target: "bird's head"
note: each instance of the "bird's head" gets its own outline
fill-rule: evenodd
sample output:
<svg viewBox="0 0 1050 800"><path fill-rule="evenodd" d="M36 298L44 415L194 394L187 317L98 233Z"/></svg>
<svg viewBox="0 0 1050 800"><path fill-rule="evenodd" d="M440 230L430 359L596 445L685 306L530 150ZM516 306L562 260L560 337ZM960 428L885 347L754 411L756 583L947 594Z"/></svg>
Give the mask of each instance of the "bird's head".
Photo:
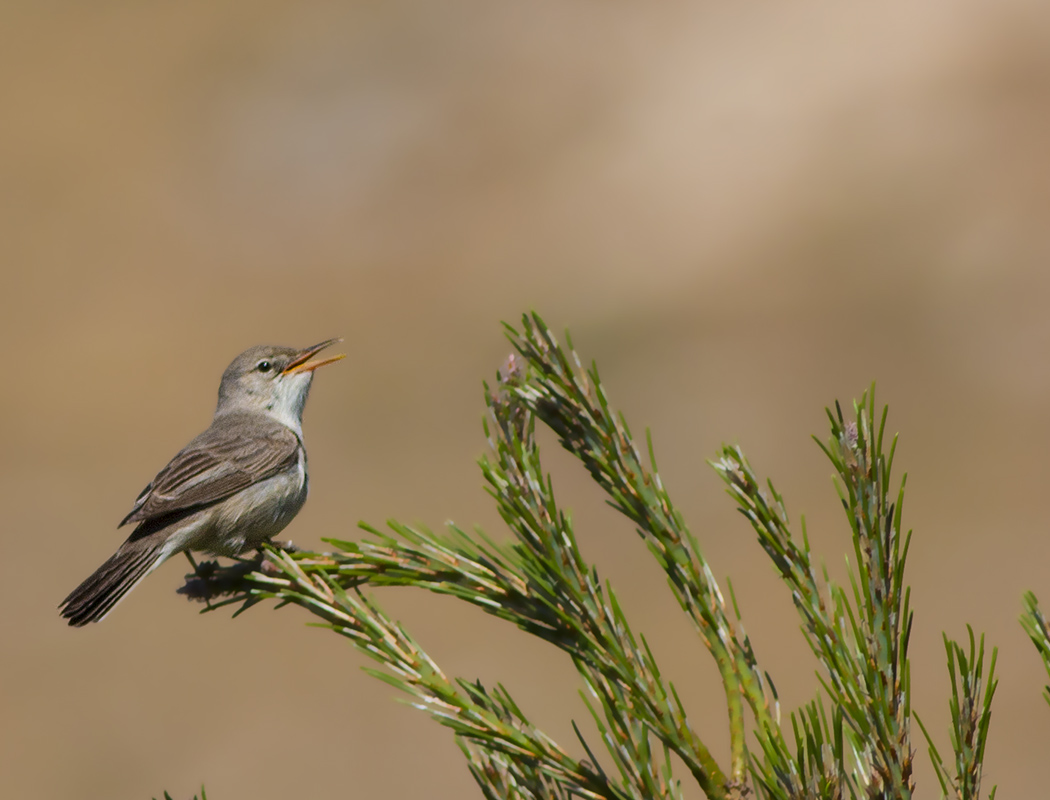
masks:
<svg viewBox="0 0 1050 800"><path fill-rule="evenodd" d="M296 431L301 430L302 415L314 373L317 368L344 358L344 354L322 359L310 360L319 352L342 339L332 339L304 349L265 345L253 347L238 355L225 370L220 386L216 416L233 412L262 412L276 419Z"/></svg>

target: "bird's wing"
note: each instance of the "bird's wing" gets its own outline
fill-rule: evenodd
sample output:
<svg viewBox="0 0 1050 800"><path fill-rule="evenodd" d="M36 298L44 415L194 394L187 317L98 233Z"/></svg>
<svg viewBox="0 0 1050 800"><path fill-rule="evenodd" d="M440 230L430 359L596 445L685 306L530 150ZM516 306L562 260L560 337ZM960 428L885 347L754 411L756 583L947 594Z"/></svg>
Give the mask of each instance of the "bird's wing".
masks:
<svg viewBox="0 0 1050 800"><path fill-rule="evenodd" d="M265 418L259 419L254 415L229 415L219 419L173 458L157 475L138 497L132 510L119 525L150 520L220 501L256 483L295 465L299 457L300 441L294 432L285 426Z"/></svg>

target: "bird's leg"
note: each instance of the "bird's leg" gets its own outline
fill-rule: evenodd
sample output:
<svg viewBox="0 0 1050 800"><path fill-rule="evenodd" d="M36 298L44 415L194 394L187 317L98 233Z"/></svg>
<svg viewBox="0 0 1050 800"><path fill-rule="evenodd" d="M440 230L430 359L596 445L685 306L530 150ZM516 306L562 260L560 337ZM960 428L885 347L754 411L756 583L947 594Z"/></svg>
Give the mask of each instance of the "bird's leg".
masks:
<svg viewBox="0 0 1050 800"><path fill-rule="evenodd" d="M198 578L206 581L214 573L215 562L211 562L208 569L203 574L198 564L192 556L189 550L184 550L183 552L193 569L193 575ZM210 596L206 594L203 598L207 610L211 610Z"/></svg>
<svg viewBox="0 0 1050 800"><path fill-rule="evenodd" d="M184 554L192 567L195 576L206 580L212 576L218 566L218 562L214 561L205 561L198 564L187 549Z"/></svg>

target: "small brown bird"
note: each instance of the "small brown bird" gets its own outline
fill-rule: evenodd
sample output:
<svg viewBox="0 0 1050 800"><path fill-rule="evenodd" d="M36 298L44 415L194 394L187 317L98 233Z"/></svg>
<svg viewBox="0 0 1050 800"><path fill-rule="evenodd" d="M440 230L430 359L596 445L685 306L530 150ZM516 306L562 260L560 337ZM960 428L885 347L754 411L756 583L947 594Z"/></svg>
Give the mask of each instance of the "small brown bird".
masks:
<svg viewBox="0 0 1050 800"><path fill-rule="evenodd" d="M137 523L135 529L114 555L80 585L59 606L72 627L102 620L138 583L172 555L191 550L232 557L259 546L284 529L303 506L308 492L307 458L302 439L302 414L316 368L340 360L344 355L310 361L319 351L341 340L335 338L301 350L272 346L255 346L236 357L222 375L216 412L210 427L183 448L138 496L133 508L120 524Z"/></svg>

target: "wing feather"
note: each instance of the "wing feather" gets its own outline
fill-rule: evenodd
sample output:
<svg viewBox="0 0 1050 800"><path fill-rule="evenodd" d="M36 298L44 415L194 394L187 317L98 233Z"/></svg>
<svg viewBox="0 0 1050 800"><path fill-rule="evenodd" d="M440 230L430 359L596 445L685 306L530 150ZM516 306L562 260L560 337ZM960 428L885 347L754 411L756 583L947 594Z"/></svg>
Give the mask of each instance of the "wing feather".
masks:
<svg viewBox="0 0 1050 800"><path fill-rule="evenodd" d="M151 520L218 502L268 477L295 466L301 444L296 434L284 425L261 415L229 414L216 419L211 426L182 450L157 475L138 497L132 510L120 524Z"/></svg>

